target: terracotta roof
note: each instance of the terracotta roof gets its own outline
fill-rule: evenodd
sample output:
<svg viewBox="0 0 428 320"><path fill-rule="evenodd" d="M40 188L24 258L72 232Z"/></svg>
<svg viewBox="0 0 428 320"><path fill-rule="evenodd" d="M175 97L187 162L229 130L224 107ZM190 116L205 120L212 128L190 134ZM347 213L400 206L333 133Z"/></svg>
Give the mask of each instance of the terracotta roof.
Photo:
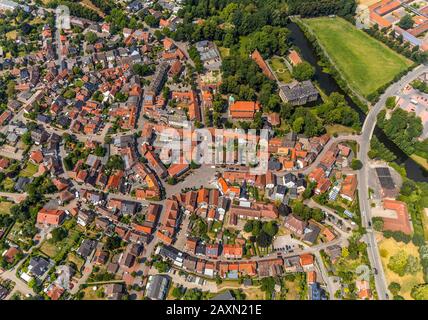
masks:
<svg viewBox="0 0 428 320"><path fill-rule="evenodd" d="M242 257L243 253L243 247L240 245L224 245L223 248L223 255L226 257L238 258Z"/></svg>
<svg viewBox="0 0 428 320"><path fill-rule="evenodd" d="M38 212L37 219L37 223L44 224L54 225L58 225L62 223L62 222L65 217L65 212L62 210L50 210L43 208Z"/></svg>
<svg viewBox="0 0 428 320"><path fill-rule="evenodd" d="M39 150L35 150L37 151L33 151L30 156L30 159L34 161L34 162L38 164L42 162L43 160L43 155L41 151Z"/></svg>
<svg viewBox="0 0 428 320"><path fill-rule="evenodd" d="M385 199L383 205L384 209L392 210L396 212L398 218L383 218L384 224L383 228L386 230L397 231L401 231L406 234L411 234L412 232L411 224L409 220L409 216L407 207L406 203L399 201L395 200Z"/></svg>
<svg viewBox="0 0 428 320"><path fill-rule="evenodd" d="M260 106L258 102L248 101L236 101L235 103L230 106L230 113L233 119L234 118L254 118L255 111L256 112L260 110Z"/></svg>
<svg viewBox="0 0 428 320"><path fill-rule="evenodd" d="M313 265L314 261L314 258L312 254L302 254L304 255L300 255L300 262L301 266L309 266Z"/></svg>
<svg viewBox="0 0 428 320"><path fill-rule="evenodd" d="M347 175L345 179L342 184L341 193L341 195L343 195L352 199L353 199L357 188L357 176L355 175Z"/></svg>
<svg viewBox="0 0 428 320"><path fill-rule="evenodd" d="M303 62L299 54L295 50L291 50L288 56L288 58L293 65L295 65L299 64Z"/></svg>

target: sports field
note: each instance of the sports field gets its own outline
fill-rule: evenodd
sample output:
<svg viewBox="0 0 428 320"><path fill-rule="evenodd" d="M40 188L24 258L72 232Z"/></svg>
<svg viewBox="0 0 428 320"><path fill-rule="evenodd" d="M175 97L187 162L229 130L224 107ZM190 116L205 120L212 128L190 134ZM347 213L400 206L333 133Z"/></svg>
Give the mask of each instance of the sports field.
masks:
<svg viewBox="0 0 428 320"><path fill-rule="evenodd" d="M304 19L303 22L310 28L344 77L353 89L357 91L365 97L374 92L380 87L389 82L399 73L411 65L411 61L393 51L383 44L357 28L350 23L343 19L338 17L333 18L323 17L322 18Z"/></svg>

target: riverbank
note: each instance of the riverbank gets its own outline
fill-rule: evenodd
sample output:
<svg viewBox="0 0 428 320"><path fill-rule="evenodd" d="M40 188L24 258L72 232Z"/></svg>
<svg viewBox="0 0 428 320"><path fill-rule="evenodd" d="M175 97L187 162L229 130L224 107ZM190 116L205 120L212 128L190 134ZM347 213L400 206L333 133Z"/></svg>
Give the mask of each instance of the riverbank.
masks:
<svg viewBox="0 0 428 320"><path fill-rule="evenodd" d="M318 66L322 67L323 69L327 68L329 71L329 75L334 79L336 83L344 93L346 93L353 102L363 113L367 114L369 107L369 101L362 96L358 91L351 87L343 76L327 53L326 49L322 47L321 44L316 36L305 22L300 18L294 17L290 20L297 25L303 33L305 37L311 44L321 64L317 61Z"/></svg>
<svg viewBox="0 0 428 320"><path fill-rule="evenodd" d="M428 160L422 157L415 154L413 154L409 157L412 159L422 167L428 172Z"/></svg>

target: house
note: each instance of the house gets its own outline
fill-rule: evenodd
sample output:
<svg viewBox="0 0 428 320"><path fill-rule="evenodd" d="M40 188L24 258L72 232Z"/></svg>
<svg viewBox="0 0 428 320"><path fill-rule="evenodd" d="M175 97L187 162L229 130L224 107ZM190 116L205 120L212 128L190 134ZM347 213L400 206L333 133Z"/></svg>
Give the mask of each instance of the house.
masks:
<svg viewBox="0 0 428 320"><path fill-rule="evenodd" d="M34 141L36 145L40 145L46 142L49 137L49 134L43 129L33 129L35 130L31 131L31 137L33 141Z"/></svg>
<svg viewBox="0 0 428 320"><path fill-rule="evenodd" d="M383 203L383 207L386 215L382 218L384 223L383 230L396 231L400 231L408 235L412 234L412 229L407 206L405 202L389 199L384 199Z"/></svg>
<svg viewBox="0 0 428 320"><path fill-rule="evenodd" d="M283 181L284 185L288 188L292 188L296 186L297 181L297 177L293 174L291 173L287 173L287 174L283 176Z"/></svg>
<svg viewBox="0 0 428 320"><path fill-rule="evenodd" d="M263 73L264 74L271 80L275 80L275 77L273 73L268 65L263 58L258 50L256 49L251 55L251 57L256 63L259 66Z"/></svg>
<svg viewBox="0 0 428 320"><path fill-rule="evenodd" d="M236 244L227 244L223 245L223 256L228 259L238 259L242 258L243 253L243 249L242 245Z"/></svg>
<svg viewBox="0 0 428 320"><path fill-rule="evenodd" d="M94 257L94 264L97 265L104 265L107 263L109 255L109 252L104 250L97 250Z"/></svg>
<svg viewBox="0 0 428 320"><path fill-rule="evenodd" d="M299 105L304 105L310 102L317 101L319 94L317 90L310 80L306 81L280 86L279 91L281 99L286 103L289 103L294 106Z"/></svg>
<svg viewBox="0 0 428 320"><path fill-rule="evenodd" d="M295 66L303 62L303 61L300 56L297 52L296 50L290 50L290 52L287 57L290 62L293 66Z"/></svg>
<svg viewBox="0 0 428 320"><path fill-rule="evenodd" d="M18 248L14 247L10 247L3 255L3 258L7 263L12 264L14 263L15 259L20 253L21 252Z"/></svg>
<svg viewBox="0 0 428 320"><path fill-rule="evenodd" d="M110 221L106 218L102 217L98 217L95 219L95 223L96 229L107 230L108 226L110 225Z"/></svg>
<svg viewBox="0 0 428 320"><path fill-rule="evenodd" d="M53 210L43 208L41 209L40 209L37 215L37 223L39 224L48 225L59 226L64 220L66 215L64 210L51 209Z"/></svg>
<svg viewBox="0 0 428 320"><path fill-rule="evenodd" d="M259 260L257 262L257 271L259 276L262 277L275 276L279 276L283 274L283 262L282 258L273 258L275 259Z"/></svg>
<svg viewBox="0 0 428 320"><path fill-rule="evenodd" d="M46 290L46 294L50 299L55 301L60 299L63 294L64 294L65 290L65 289L58 285L54 283L52 283Z"/></svg>
<svg viewBox="0 0 428 320"><path fill-rule="evenodd" d="M284 227L288 229L298 236L302 236L307 225L307 222L304 221L298 218L295 215L291 214L285 218Z"/></svg>
<svg viewBox="0 0 428 320"><path fill-rule="evenodd" d="M169 64L165 62L161 62L158 66L156 70L152 80L150 84L148 92L152 92L156 95L158 95L162 88L166 79L166 76L169 69Z"/></svg>
<svg viewBox="0 0 428 320"><path fill-rule="evenodd" d="M48 260L40 256L36 256L31 258L28 267L28 272L32 275L39 279L48 271L51 265Z"/></svg>
<svg viewBox="0 0 428 320"><path fill-rule="evenodd" d="M166 297L170 283L170 278L164 275L151 275L149 277L146 289L146 297L152 300L164 300Z"/></svg>
<svg viewBox="0 0 428 320"><path fill-rule="evenodd" d="M186 163L178 163L176 164L172 164L167 170L169 177L176 178L182 175L189 170L190 166Z"/></svg>
<svg viewBox="0 0 428 320"><path fill-rule="evenodd" d="M306 242L314 245L319 235L321 230L319 226L316 224L310 221L307 227L304 232L304 235L302 240Z"/></svg>
<svg viewBox="0 0 428 320"><path fill-rule="evenodd" d="M124 294L125 290L124 286L123 284L113 283L115 284L110 284L106 285L105 292L106 297L110 300L121 300Z"/></svg>
<svg viewBox="0 0 428 320"><path fill-rule="evenodd" d="M212 298L210 299L213 300L220 300L229 301L236 300L234 296L232 294L230 290L228 290L220 294L218 294Z"/></svg>
<svg viewBox="0 0 428 320"><path fill-rule="evenodd" d="M119 261L119 264L122 268L127 269L132 268L136 260L136 259L135 255L131 254L131 253L127 251L121 254Z"/></svg>
<svg viewBox="0 0 428 320"><path fill-rule="evenodd" d="M0 300L4 300L7 296L9 293L9 291L7 289L0 285Z"/></svg>
<svg viewBox="0 0 428 320"><path fill-rule="evenodd" d="M186 242L185 247L184 249L188 252L192 254L195 254L196 250L197 243L197 239L191 238L187 238Z"/></svg>
<svg viewBox="0 0 428 320"><path fill-rule="evenodd" d="M355 175L347 175L342 184L342 187L340 192L340 196L345 199L349 201L353 201L357 187L357 176Z"/></svg>
<svg viewBox="0 0 428 320"><path fill-rule="evenodd" d="M359 299L366 300L371 298L371 293L370 284L368 281L364 280L357 280L356 282L356 286L357 292Z"/></svg>
<svg viewBox="0 0 428 320"><path fill-rule="evenodd" d="M85 259L89 257L92 253L96 247L97 243L97 241L90 239L84 239L82 243L79 248L78 247L77 253Z"/></svg>
<svg viewBox="0 0 428 320"><path fill-rule="evenodd" d="M229 113L233 120L234 119L253 120L256 112L260 111L260 105L258 102L250 101L235 101L229 108Z"/></svg>
<svg viewBox="0 0 428 320"><path fill-rule="evenodd" d="M327 300L327 298L324 289L321 288L319 283L315 282L315 283L310 284L310 296L311 300Z"/></svg>
<svg viewBox="0 0 428 320"><path fill-rule="evenodd" d="M206 246L206 250L205 254L207 257L215 259L218 258L219 254L219 245L217 244L207 244Z"/></svg>
<svg viewBox="0 0 428 320"><path fill-rule="evenodd" d="M91 223L94 219L94 213L91 211L84 211L82 210L78 212L77 223L82 226L85 227Z"/></svg>
<svg viewBox="0 0 428 320"><path fill-rule="evenodd" d="M305 271L312 271L312 270L314 266L314 256L311 254L302 254L304 255L300 255L300 264Z"/></svg>

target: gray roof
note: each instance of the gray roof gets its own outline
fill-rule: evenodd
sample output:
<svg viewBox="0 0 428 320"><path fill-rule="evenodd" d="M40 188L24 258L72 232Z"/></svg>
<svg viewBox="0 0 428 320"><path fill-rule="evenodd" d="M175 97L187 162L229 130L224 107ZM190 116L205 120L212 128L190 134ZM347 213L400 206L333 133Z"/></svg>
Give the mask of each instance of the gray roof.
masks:
<svg viewBox="0 0 428 320"><path fill-rule="evenodd" d="M225 292L217 295L210 300L235 300L235 299L231 293L231 291L229 290Z"/></svg>
<svg viewBox="0 0 428 320"><path fill-rule="evenodd" d="M165 299L166 293L167 293L170 281L168 277L163 275L155 275L150 277L148 283L146 292L146 296L151 299L154 300L161 300Z"/></svg>
<svg viewBox="0 0 428 320"><path fill-rule="evenodd" d="M285 85L281 87L280 88L289 101L291 101L305 97L308 97L313 95L317 95L318 93L317 89L314 86L311 81L307 80L294 85Z"/></svg>

